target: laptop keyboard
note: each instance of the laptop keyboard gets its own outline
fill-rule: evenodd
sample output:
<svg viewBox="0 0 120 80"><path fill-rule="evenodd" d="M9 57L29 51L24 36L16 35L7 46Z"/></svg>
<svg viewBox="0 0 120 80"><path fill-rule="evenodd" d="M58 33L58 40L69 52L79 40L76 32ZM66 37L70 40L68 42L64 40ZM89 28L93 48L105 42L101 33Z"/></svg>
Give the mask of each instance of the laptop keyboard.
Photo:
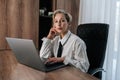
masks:
<svg viewBox="0 0 120 80"><path fill-rule="evenodd" d="M64 63L63 62L59 62L55 63L49 62L50 63L46 63L45 66L48 67L55 66L64 65Z"/></svg>

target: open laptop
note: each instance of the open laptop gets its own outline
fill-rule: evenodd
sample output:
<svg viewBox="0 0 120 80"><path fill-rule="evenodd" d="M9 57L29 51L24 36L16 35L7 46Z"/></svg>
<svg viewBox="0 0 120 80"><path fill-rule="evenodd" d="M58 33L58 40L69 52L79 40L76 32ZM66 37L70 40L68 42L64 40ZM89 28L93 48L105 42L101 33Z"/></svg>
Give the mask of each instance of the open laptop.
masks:
<svg viewBox="0 0 120 80"><path fill-rule="evenodd" d="M32 40L28 39L24 39L14 38L6 37L6 39L9 45L18 61L19 62L25 65L41 71L47 72L61 68L67 66L62 63L58 63L46 66L42 61L39 56L38 53L38 51L36 49L34 44Z"/></svg>

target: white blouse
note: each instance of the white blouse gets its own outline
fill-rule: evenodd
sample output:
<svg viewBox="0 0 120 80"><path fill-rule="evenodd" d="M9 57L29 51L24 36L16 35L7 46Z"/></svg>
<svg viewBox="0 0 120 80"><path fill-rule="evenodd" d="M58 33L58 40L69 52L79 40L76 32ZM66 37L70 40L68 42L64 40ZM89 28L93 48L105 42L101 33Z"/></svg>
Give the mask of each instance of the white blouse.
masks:
<svg viewBox="0 0 120 80"><path fill-rule="evenodd" d="M59 45L59 42L60 40L63 46L62 56L60 57L65 57L64 64L67 64L65 65L69 64L75 66L75 67L80 69L81 71L86 72L87 72L89 67L89 63L88 58L86 52L86 46L83 40L81 39L77 36L73 34L69 31L68 32L64 37L63 39L60 39L60 36L57 36L52 40L45 38L41 39L43 40L42 46L40 52L40 57L41 59L45 59L54 55L54 57L57 57L57 53Z"/></svg>

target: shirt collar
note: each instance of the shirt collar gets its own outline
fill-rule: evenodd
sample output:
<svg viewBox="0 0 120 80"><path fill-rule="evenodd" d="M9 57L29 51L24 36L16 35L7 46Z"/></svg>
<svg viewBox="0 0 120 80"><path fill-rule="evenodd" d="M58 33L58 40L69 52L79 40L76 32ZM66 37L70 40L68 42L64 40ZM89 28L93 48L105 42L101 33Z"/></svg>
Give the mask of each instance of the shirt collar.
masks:
<svg viewBox="0 0 120 80"><path fill-rule="evenodd" d="M70 37L71 33L69 30L67 33L63 38L64 39L60 39L60 36L59 39L59 43L60 41L62 45L64 45L68 39Z"/></svg>

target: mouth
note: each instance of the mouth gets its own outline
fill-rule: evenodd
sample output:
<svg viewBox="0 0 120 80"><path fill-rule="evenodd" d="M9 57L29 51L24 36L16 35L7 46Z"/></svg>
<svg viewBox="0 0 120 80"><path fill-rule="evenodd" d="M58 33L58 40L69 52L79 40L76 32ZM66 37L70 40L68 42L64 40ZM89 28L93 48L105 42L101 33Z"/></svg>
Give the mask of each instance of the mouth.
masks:
<svg viewBox="0 0 120 80"><path fill-rule="evenodd" d="M62 30L62 28L58 28L58 30Z"/></svg>

